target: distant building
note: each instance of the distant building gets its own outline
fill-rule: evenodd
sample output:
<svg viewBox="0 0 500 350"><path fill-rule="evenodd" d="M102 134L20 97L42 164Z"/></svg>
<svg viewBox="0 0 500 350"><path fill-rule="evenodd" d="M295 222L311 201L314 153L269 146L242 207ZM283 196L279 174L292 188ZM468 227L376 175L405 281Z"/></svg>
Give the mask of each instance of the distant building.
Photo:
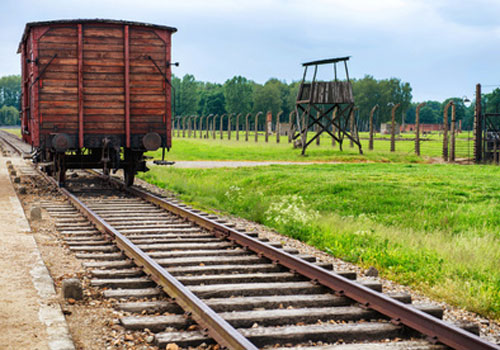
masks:
<svg viewBox="0 0 500 350"><path fill-rule="evenodd" d="M381 125L380 130L381 134L391 134L392 126L392 124L390 123L381 123ZM400 134L400 127L398 123L395 123L395 134Z"/></svg>
<svg viewBox="0 0 500 350"><path fill-rule="evenodd" d="M425 133L427 133L435 131L442 131L443 129L443 125L441 124L420 124L420 132ZM408 132L415 132L416 128L416 124L405 124L400 128L401 132L405 133ZM460 119L458 122L457 128L457 132L461 132L462 121Z"/></svg>

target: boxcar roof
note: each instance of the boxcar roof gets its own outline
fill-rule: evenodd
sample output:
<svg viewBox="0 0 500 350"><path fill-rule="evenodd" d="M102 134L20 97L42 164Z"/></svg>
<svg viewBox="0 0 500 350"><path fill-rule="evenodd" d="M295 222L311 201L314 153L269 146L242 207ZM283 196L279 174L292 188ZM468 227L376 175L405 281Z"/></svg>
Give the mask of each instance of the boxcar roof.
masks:
<svg viewBox="0 0 500 350"><path fill-rule="evenodd" d="M41 26L46 26L64 24L80 24L97 23L114 24L129 25L146 27L167 30L173 33L177 31L178 28L161 25L140 22L120 20L100 19L71 19L67 20L57 20L47 21L31 22L27 23L19 46L18 52L20 52L22 44L28 35L29 31L34 27Z"/></svg>

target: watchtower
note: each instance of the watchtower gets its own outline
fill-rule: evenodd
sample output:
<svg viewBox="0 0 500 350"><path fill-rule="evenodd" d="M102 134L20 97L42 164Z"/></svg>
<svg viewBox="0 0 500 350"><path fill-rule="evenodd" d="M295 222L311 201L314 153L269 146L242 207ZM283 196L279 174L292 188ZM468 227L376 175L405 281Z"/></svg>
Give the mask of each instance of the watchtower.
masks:
<svg viewBox="0 0 500 350"><path fill-rule="evenodd" d="M304 71L303 78L299 88L296 103L296 113L297 131L293 138L297 140L300 136L302 148L302 155L304 155L307 147L324 132L328 133L334 140L338 142L341 150L344 137L349 138L352 142L358 146L360 154L362 154L362 148L359 140L356 123L354 121L354 100L352 86L349 77L347 63L350 57L340 57L303 63ZM333 69L333 81L316 81L317 74L319 65L331 64ZM339 80L337 73L337 64L343 65L345 72L345 80ZM307 69L312 66L314 67L313 77L311 81L306 81ZM311 139L307 140L307 132L312 126L316 126L316 133Z"/></svg>

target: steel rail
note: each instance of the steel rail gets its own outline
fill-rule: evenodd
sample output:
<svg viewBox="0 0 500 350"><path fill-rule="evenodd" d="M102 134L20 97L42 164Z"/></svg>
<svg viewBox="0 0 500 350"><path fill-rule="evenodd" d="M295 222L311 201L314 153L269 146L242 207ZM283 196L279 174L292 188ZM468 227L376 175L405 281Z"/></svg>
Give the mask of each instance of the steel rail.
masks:
<svg viewBox="0 0 500 350"><path fill-rule="evenodd" d="M130 258L138 265L142 267L146 274L165 290L170 297L186 311L187 316L192 317L203 329L206 333L222 346L232 349L239 350L255 350L259 349L216 313L161 266L133 243L125 236L116 230L75 196L66 189L59 187L55 179L42 173L45 178L58 187L59 190L89 221L93 223L98 230L114 238L117 246Z"/></svg>
<svg viewBox="0 0 500 350"><path fill-rule="evenodd" d="M11 142L8 138L11 137L8 132L2 130L1 136L2 140L16 152L20 155L23 156L25 152ZM9 135L8 137L5 135ZM14 135L11 136L15 137Z"/></svg>
<svg viewBox="0 0 500 350"><path fill-rule="evenodd" d="M181 207L164 199L134 187L125 187L122 181L111 179L115 184L130 193L195 223L200 226L212 232L218 237L225 238L255 252L261 256L265 257L276 263L286 267L292 271L309 278L314 282L332 289L336 294L350 298L357 302L363 307L372 309L390 318L393 323L402 324L423 334L433 343L441 343L457 350L500 350L499 346L482 339L474 334L452 325L378 292L372 290L332 272L326 270L253 238L241 233L236 230L205 217L195 212Z"/></svg>

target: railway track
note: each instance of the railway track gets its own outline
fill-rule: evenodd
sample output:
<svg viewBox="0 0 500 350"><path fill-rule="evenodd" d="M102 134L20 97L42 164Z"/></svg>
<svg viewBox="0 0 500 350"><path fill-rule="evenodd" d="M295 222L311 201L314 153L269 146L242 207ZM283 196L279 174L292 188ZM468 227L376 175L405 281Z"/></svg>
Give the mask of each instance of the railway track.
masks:
<svg viewBox="0 0 500 350"><path fill-rule="evenodd" d="M127 189L119 182L80 172L61 192L70 200L65 203L43 202L43 206L56 220L57 227L68 246L92 273L92 286L103 288L103 297L115 300L115 307L124 313L119 322L128 330L149 330L155 333L155 342L161 349L173 344L185 348L216 344L233 349L277 348L282 349L310 348L347 350L354 349L446 349L445 343L455 349L500 349L468 332L439 320L443 310L431 305L411 305L411 296L403 294L383 295L381 284L373 279L357 279L356 274L348 271L330 271L331 266L317 261L312 256L300 256L297 251L260 239L256 232L245 232L215 216L202 213L179 203L172 198L162 198L136 187Z"/></svg>

